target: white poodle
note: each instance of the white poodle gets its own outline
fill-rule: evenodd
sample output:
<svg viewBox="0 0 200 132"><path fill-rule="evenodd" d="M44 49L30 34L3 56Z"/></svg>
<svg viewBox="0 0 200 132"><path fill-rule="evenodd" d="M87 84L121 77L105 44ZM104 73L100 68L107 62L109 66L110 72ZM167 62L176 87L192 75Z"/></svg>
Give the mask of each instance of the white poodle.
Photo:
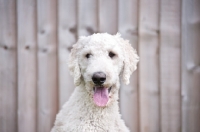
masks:
<svg viewBox="0 0 200 132"><path fill-rule="evenodd" d="M74 82L77 87L75 89L68 102L66 102L59 113L56 118L55 125L52 130L52 132L129 132L129 130L126 126L119 113L118 100L118 93L120 86L120 76L121 76L125 84L128 84L130 76L134 70L138 67L136 66L139 58L135 51L128 42L120 37L120 34L112 35L105 33L99 33L86 37L81 37L75 45L74 45L70 55L69 62L69 68L71 72L74 77Z"/></svg>

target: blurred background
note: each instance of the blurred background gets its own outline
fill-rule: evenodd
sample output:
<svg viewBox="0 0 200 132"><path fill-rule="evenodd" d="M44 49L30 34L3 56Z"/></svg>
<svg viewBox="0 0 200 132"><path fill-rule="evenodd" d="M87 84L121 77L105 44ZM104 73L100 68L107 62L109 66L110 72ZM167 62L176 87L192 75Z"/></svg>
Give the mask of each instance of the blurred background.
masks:
<svg viewBox="0 0 200 132"><path fill-rule="evenodd" d="M77 41L78 36L89 35L99 32L106 32L112 34L121 33L123 37L129 40L140 56L140 60L137 71L133 72L130 85L126 86L122 84L120 92L120 111L124 120L132 132L200 132L200 0L0 0L0 132L49 132L53 125L57 113L61 107L68 99L74 89L73 80L69 73L67 65L68 55L72 45Z"/></svg>

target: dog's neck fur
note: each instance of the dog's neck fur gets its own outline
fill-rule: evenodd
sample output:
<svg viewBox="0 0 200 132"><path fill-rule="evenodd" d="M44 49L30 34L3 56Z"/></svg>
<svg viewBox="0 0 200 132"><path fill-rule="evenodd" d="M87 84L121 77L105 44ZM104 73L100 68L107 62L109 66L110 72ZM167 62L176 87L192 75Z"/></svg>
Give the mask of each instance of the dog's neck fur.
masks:
<svg viewBox="0 0 200 132"><path fill-rule="evenodd" d="M108 106L104 107L100 107L95 105L90 94L89 95L82 83L81 85L77 86L74 91L69 100L63 107L57 117L56 123L55 124L62 126L62 124L64 125L64 129L66 130L70 130L75 131L76 128L77 130L77 126L73 126L75 121L77 125L78 123L82 130L83 129L88 125L92 126L91 127L91 128L95 127L95 131L97 129L100 131L111 130L116 129L116 124L118 124L116 121L120 119L119 108L117 98L118 100L118 89L117 89L112 101L108 103Z"/></svg>

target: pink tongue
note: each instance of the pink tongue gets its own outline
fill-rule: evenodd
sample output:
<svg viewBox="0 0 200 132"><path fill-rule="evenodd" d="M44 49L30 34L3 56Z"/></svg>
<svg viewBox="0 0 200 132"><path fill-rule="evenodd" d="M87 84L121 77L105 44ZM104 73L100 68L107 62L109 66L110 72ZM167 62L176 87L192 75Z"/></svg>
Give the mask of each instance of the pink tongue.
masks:
<svg viewBox="0 0 200 132"><path fill-rule="evenodd" d="M101 87L96 87L94 93L93 97L94 101L97 106L106 106L107 103L109 99L108 90L107 88Z"/></svg>

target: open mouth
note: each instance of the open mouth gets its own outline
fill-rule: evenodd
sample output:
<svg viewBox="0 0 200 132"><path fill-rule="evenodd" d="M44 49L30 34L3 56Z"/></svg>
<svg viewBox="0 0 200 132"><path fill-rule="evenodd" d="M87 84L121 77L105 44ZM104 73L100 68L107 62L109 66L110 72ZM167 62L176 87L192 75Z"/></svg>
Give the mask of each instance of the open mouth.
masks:
<svg viewBox="0 0 200 132"><path fill-rule="evenodd" d="M112 88L112 87L107 88L103 86L95 86L93 87L94 93L93 97L94 103L98 106L102 107L106 106L107 102L108 104L109 98L109 94Z"/></svg>

